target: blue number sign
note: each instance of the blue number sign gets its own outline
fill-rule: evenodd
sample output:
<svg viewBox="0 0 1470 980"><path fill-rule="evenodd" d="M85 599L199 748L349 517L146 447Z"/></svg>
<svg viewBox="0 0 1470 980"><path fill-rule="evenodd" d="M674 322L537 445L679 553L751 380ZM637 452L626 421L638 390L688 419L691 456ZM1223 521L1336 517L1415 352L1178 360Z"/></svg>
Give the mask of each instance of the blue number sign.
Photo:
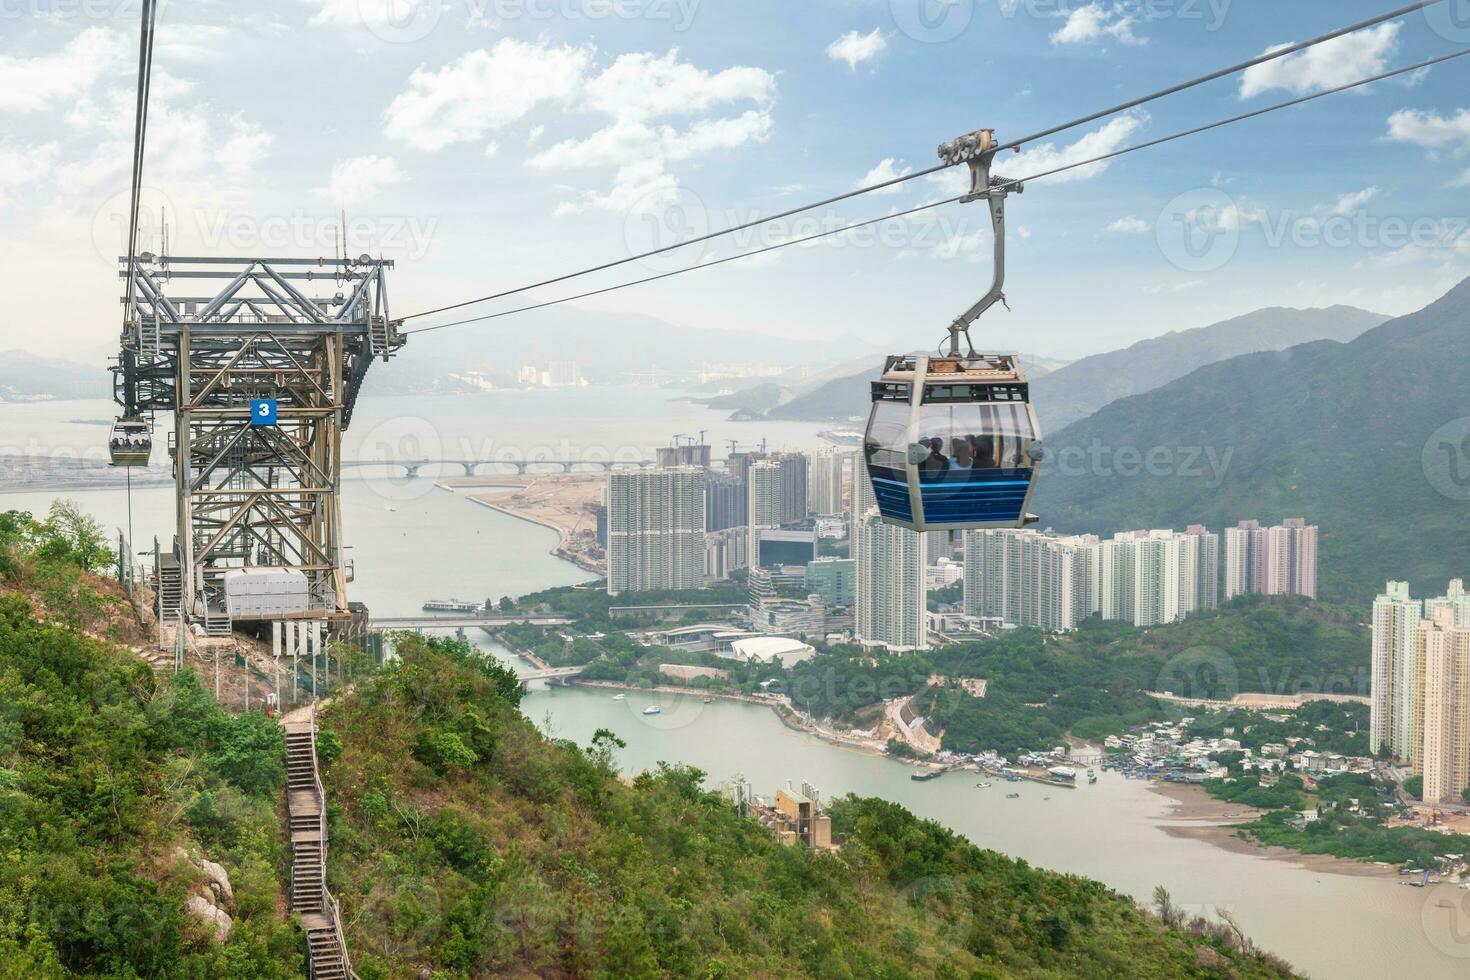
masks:
<svg viewBox="0 0 1470 980"><path fill-rule="evenodd" d="M256 399L251 402L251 426L277 426L277 402L273 399Z"/></svg>

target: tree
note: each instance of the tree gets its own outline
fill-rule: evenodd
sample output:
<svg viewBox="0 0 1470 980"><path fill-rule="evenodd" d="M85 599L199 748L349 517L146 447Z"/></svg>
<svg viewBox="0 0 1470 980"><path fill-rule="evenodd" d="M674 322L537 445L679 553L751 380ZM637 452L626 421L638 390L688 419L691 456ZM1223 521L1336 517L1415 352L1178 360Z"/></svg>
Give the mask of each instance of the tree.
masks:
<svg viewBox="0 0 1470 980"><path fill-rule="evenodd" d="M112 559L112 554L105 546L106 536L101 523L81 510L77 502L63 497L52 502L47 519L39 528L41 540L38 550L40 556L68 562L88 571L104 566Z"/></svg>

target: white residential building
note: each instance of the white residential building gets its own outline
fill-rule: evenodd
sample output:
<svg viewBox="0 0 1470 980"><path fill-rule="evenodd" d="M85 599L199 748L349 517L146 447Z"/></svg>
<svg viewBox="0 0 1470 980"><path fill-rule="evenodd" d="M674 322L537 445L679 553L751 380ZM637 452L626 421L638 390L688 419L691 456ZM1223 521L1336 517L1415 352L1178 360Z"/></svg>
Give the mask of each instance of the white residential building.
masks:
<svg viewBox="0 0 1470 980"><path fill-rule="evenodd" d="M926 543L924 535L901 527L885 524L874 509L853 523L854 556L857 565L856 630L858 641L866 646L882 647L894 651L921 650L927 648L925 571L926 565Z"/></svg>
<svg viewBox="0 0 1470 980"><path fill-rule="evenodd" d="M1470 785L1470 621L1462 580L1453 580L1444 596L1423 601L1413 600L1407 582L1389 582L1373 605L1372 670L1370 749L1375 755L1385 744L1396 758L1409 761L1415 773L1423 777L1423 800L1427 803L1462 802L1462 794Z"/></svg>
<svg viewBox="0 0 1470 980"><path fill-rule="evenodd" d="M1369 751L1376 756L1385 743L1397 758L1410 758L1413 751L1416 716L1414 694L1417 683L1415 656L1415 632L1422 613L1421 603L1410 597L1408 583L1390 581L1381 595L1374 601L1372 615L1371 696Z"/></svg>
<svg viewBox="0 0 1470 980"><path fill-rule="evenodd" d="M1454 608L1439 604L1436 619L1420 621L1416 646L1423 669L1421 681L1423 713L1422 749L1415 759L1415 771L1423 777L1423 801L1430 804L1465 801L1462 793L1470 784L1470 626L1456 625Z"/></svg>
<svg viewBox="0 0 1470 980"><path fill-rule="evenodd" d="M704 473L696 467L612 472L608 482L608 593L613 594L669 589L691 589L703 586L706 566Z"/></svg>
<svg viewBox="0 0 1470 980"><path fill-rule="evenodd" d="M1101 548L1095 536L1058 537L1029 529L987 529L964 532L964 609L967 616L996 620L1016 626L1033 626L1052 631L1072 630L1100 608Z"/></svg>
<svg viewBox="0 0 1470 980"><path fill-rule="evenodd" d="M1287 518L1278 526L1263 529L1257 521L1241 521L1236 527L1225 530L1225 600L1244 593L1293 594L1315 598L1317 593L1318 526L1306 524L1303 518Z"/></svg>
<svg viewBox="0 0 1470 980"><path fill-rule="evenodd" d="M808 468L807 491L807 509L812 514L823 516L839 515L843 513L843 477L845 464L849 454L833 449L825 449L811 454Z"/></svg>

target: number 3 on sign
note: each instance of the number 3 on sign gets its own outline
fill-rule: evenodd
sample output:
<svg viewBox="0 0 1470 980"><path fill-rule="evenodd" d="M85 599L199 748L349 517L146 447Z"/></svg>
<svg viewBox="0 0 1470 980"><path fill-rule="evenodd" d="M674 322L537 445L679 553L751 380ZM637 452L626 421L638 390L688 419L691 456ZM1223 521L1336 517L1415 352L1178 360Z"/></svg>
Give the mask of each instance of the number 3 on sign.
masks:
<svg viewBox="0 0 1470 980"><path fill-rule="evenodd" d="M277 422L277 402L273 399L256 399L251 402L251 426L275 426Z"/></svg>

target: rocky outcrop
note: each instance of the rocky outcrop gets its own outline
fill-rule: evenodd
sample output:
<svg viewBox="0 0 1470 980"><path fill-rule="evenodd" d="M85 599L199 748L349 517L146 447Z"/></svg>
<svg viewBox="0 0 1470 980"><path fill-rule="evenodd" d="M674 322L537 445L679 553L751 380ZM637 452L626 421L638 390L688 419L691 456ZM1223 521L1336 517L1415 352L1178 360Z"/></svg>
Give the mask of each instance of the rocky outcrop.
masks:
<svg viewBox="0 0 1470 980"><path fill-rule="evenodd" d="M215 931L212 937L216 943L222 944L227 941L232 925L232 917L202 894L189 896L184 906L188 912L207 924L212 925Z"/></svg>
<svg viewBox="0 0 1470 980"><path fill-rule="evenodd" d="M187 899L185 906L187 912L214 928L214 940L222 945L228 938L233 922L223 906L233 903L233 890L226 868L203 857L190 854L181 847L174 850L174 859L184 859L204 875L204 881L198 891Z"/></svg>

